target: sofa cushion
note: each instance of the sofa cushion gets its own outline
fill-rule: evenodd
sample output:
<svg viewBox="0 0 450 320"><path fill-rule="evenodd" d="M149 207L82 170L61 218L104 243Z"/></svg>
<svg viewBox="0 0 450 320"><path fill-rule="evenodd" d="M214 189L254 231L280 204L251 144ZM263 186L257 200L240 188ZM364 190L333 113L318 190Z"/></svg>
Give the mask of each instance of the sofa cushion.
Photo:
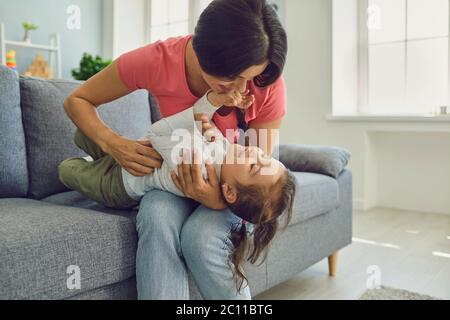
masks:
<svg viewBox="0 0 450 320"><path fill-rule="evenodd" d="M23 121L25 132L28 157L29 183L28 197L39 199L49 195L68 190L58 179L57 167L61 161L67 158L86 155L73 142L74 133L76 128L65 112L63 106L64 99L81 83L76 81L54 80L50 81L27 77L21 77L20 81ZM150 112L148 102L148 95L146 91L140 90L118 100L99 107L98 111L102 120L115 131L130 138L137 139L144 135L150 124Z"/></svg>
<svg viewBox="0 0 450 320"><path fill-rule="evenodd" d="M292 171L311 172L322 174L337 178L346 166L350 157L350 153L346 150L338 147L328 146L307 145L295 144L284 144L279 146L279 158L282 163Z"/></svg>
<svg viewBox="0 0 450 320"><path fill-rule="evenodd" d="M135 215L139 208L139 206L131 210L118 210L106 207L86 197L77 191L66 191L61 193L55 194L41 199L41 201L51 203L53 204L80 208L92 210L110 214L130 216L129 211L133 211Z"/></svg>
<svg viewBox="0 0 450 320"><path fill-rule="evenodd" d="M30 199L0 199L0 289L0 299L64 299L84 292L128 279L135 274L135 260L137 237L135 226L135 214L129 210L119 215L107 214L90 210L56 205ZM68 270L68 266L78 266L80 271L81 289L68 289L67 282L73 271Z"/></svg>
<svg viewBox="0 0 450 320"><path fill-rule="evenodd" d="M297 172L293 172L293 173L297 180L297 192L293 207L293 215L291 225L296 224L317 216L328 212L338 207L339 205L339 190L337 181L330 177L321 174Z"/></svg>
<svg viewBox="0 0 450 320"><path fill-rule="evenodd" d="M26 196L28 188L28 179L26 151L24 131L22 124L22 115L20 107L20 93L19 82L17 74L9 69L0 65L0 161L0 198L7 197L19 197Z"/></svg>
<svg viewBox="0 0 450 320"><path fill-rule="evenodd" d="M134 210L131 214L127 211L109 209L98 204L94 201L87 199L81 194L75 191L69 191L44 198L40 201L50 202L50 203L90 209L105 213L117 215L124 215L125 217L132 218L136 216L138 210ZM265 279L266 275L266 267L265 262L261 265L252 265L248 263L243 266L247 274L250 285L253 294L258 294L266 289L266 283ZM194 282L189 272L189 277L190 299L200 299L201 297L197 287Z"/></svg>

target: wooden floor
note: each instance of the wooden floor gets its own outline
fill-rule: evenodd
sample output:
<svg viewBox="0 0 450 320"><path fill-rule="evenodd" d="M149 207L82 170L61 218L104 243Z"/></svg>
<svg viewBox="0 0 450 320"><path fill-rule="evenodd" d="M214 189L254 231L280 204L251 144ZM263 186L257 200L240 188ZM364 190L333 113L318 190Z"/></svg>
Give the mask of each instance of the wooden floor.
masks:
<svg viewBox="0 0 450 320"><path fill-rule="evenodd" d="M391 209L377 208L367 212L354 212L353 228L353 244L340 251L337 266L337 274L335 278L328 277L328 263L325 259L301 273L294 278L271 289L255 297L259 299L357 299L375 282L371 281L379 274L381 285L402 289L450 300L450 215L443 215L427 213L409 212Z"/></svg>

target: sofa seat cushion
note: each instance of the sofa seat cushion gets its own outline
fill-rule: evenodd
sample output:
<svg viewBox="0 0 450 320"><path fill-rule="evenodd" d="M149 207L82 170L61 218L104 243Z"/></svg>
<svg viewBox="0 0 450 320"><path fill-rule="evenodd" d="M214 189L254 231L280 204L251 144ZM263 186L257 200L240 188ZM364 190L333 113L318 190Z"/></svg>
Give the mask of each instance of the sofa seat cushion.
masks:
<svg viewBox="0 0 450 320"><path fill-rule="evenodd" d="M321 174L301 172L293 172L293 173L297 180L297 193L294 201L293 214L291 225L296 224L328 212L338 207L339 203L339 190L337 181L333 178Z"/></svg>
<svg viewBox="0 0 450 320"><path fill-rule="evenodd" d="M58 193L42 199L40 200L42 201L54 204L93 210L105 213L119 215L123 215L134 219L138 211L139 207L137 207L133 210L117 210L105 207L97 202L86 197L80 193L76 191L65 191L67 192Z"/></svg>
<svg viewBox="0 0 450 320"><path fill-rule="evenodd" d="M135 273L135 258L137 238L134 213L130 210L128 216L121 212L115 215L79 208L63 206L29 199L0 199L0 289L0 299L64 299L97 288L118 282L132 277ZM68 270L68 266L79 266L81 289L69 289L67 283L74 271Z"/></svg>
<svg viewBox="0 0 450 320"><path fill-rule="evenodd" d="M126 216L129 218L134 218L137 213L137 210L131 211L125 211L109 209L102 206L91 200L86 198L81 194L75 191L71 191L50 196L41 200L41 201L50 202L56 204L64 205L87 208L94 210L111 214L122 215ZM265 277L266 267L265 262L262 265L256 266L248 264L244 266L245 269L248 275L248 279L252 289L252 294L258 294L266 289L266 284ZM194 282L189 271L189 276L190 298L193 299L200 299L201 297L197 287Z"/></svg>

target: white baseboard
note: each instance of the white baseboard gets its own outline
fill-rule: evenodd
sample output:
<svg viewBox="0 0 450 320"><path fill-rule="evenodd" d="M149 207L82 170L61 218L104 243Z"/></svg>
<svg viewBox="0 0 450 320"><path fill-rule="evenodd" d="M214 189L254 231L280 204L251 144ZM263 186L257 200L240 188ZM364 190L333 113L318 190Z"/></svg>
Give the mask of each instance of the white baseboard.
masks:
<svg viewBox="0 0 450 320"><path fill-rule="evenodd" d="M374 208L384 208L392 210L406 211L417 212L422 212L415 209L408 208L404 208L392 206L387 206L377 205L367 206L367 204L363 199L359 198L354 198L352 201L353 209L354 211L365 212L370 210ZM450 215L450 212L427 212L430 213L437 214Z"/></svg>

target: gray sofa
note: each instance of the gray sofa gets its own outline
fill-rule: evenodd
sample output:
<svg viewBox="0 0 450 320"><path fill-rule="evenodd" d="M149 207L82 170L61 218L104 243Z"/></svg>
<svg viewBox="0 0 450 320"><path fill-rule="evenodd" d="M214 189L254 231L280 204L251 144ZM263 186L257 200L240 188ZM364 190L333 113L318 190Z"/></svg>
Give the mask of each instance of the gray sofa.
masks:
<svg viewBox="0 0 450 320"><path fill-rule="evenodd" d="M53 80L48 81L32 78L18 77L15 73L0 65L0 299L136 299L135 266L137 235L135 225L136 211L109 210L73 191L68 190L58 181L57 166L66 157L85 156L73 143L74 126L63 111L63 99L80 84L74 81ZM296 274L351 243L352 225L352 174L345 169L346 159L339 159L339 149L320 147L281 146L280 159L293 170L303 168L307 171L324 171L327 175L311 172L294 172L298 180L299 190L295 204L293 220L285 232L279 235L272 245L265 263L258 267L250 265L246 267L253 296L292 277ZM143 135L153 119L158 119L158 110L154 100L146 91L138 91L130 95L100 107L98 111L102 119L115 130L128 137L136 139ZM68 285L75 274L71 266L79 266L82 286L78 289ZM191 299L202 298L191 278ZM306 158L300 157L303 150Z"/></svg>

